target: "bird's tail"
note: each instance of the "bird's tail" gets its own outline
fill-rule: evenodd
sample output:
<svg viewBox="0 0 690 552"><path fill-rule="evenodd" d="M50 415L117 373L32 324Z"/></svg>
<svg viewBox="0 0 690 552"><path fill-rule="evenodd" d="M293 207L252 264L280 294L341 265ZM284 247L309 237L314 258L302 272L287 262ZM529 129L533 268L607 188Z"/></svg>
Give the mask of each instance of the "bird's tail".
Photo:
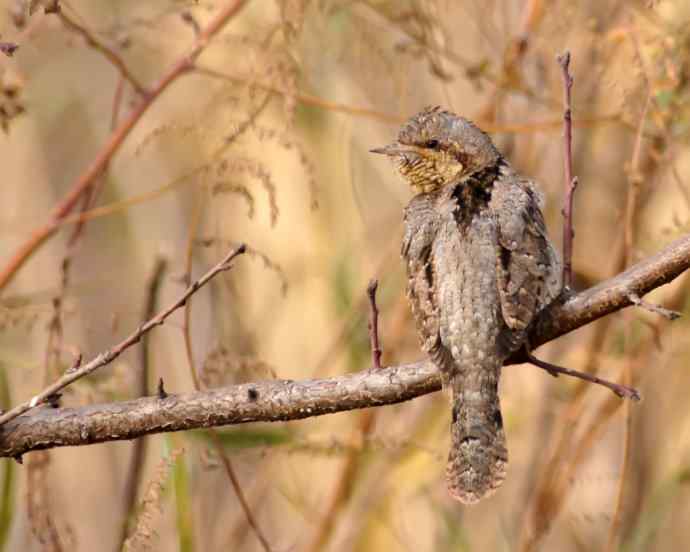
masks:
<svg viewBox="0 0 690 552"><path fill-rule="evenodd" d="M493 366L475 366L467 370L458 370L453 376L450 383L452 390L453 403L451 433L451 445L446 472L448 488L453 497L466 504L472 504L493 493L502 483L505 478L508 457L498 394L498 383L501 368L500 364Z"/></svg>

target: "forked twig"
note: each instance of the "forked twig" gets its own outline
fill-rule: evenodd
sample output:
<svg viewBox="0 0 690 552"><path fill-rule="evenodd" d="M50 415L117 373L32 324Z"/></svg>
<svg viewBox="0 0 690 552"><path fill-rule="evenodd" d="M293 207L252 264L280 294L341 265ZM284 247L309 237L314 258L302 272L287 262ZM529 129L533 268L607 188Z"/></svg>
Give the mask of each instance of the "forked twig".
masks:
<svg viewBox="0 0 690 552"><path fill-rule="evenodd" d="M110 363L118 357L129 347L140 341L143 335L158 325L162 325L169 316L175 311L186 304L187 300L203 286L219 273L230 269L232 260L247 250L243 244L230 252L216 265L204 275L189 286L177 301L141 326L120 343L100 354L84 366L78 361L55 382L36 395L29 401L17 406L0 416L0 426L43 403L50 397L75 381Z"/></svg>

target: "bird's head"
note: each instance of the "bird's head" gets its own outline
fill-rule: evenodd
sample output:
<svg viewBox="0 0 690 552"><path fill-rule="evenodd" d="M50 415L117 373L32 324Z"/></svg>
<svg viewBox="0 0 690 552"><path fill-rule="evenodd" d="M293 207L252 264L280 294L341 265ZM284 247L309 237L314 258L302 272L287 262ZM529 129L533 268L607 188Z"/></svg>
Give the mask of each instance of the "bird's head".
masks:
<svg viewBox="0 0 690 552"><path fill-rule="evenodd" d="M429 193L451 184L461 183L465 179L475 173L495 165L501 157L488 136L468 120L437 107L429 107L409 119L399 132L397 141L389 145L371 150L370 152L384 154L393 159L400 173L407 181L415 193Z"/></svg>

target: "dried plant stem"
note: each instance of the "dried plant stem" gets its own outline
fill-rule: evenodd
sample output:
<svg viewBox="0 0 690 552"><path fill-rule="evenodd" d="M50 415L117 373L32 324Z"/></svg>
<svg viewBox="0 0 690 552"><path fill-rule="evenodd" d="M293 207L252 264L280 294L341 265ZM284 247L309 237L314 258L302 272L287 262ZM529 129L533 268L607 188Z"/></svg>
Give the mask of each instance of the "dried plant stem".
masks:
<svg viewBox="0 0 690 552"><path fill-rule="evenodd" d="M185 449L175 449L168 456L161 459L143 495L137 516L135 525L123 543L121 552L135 552L152 549L151 542L154 534L153 523L162 508L165 487L171 468Z"/></svg>
<svg viewBox="0 0 690 552"><path fill-rule="evenodd" d="M191 277L193 258L194 241L196 236L203 208L204 198L204 194L200 193L194 199L194 204L191 215L185 255L185 264L184 281L187 286L191 283ZM200 391L201 387L197 369L194 361L193 348L191 336L191 303L186 303L183 312L183 320L182 331L184 339L185 350L187 362L194 389Z"/></svg>
<svg viewBox="0 0 690 552"><path fill-rule="evenodd" d="M563 124L565 191L563 213L564 218L563 229L563 285L567 288L572 288L572 257L574 233L573 228L573 200L578 180L572 173L572 117L571 94L573 79L569 71L570 57L571 52L567 51L557 57L557 61L561 67L564 91L563 96L564 109Z"/></svg>
<svg viewBox="0 0 690 552"><path fill-rule="evenodd" d="M17 406L0 416L0 427L31 409L43 403L48 398L77 380L112 362L125 350L141 340L143 335L158 325L162 325L171 314L184 305L190 297L215 276L221 272L229 270L232 266L232 260L237 256L245 252L245 246L241 246L227 254L225 258L200 278L191 284L177 301L153 318L148 321L120 343L95 357L92 361L84 365L77 363L55 382L36 395L29 401Z"/></svg>
<svg viewBox="0 0 690 552"><path fill-rule="evenodd" d="M119 54L114 50L102 42L97 36L84 26L78 23L67 15L63 9L56 13L66 27L72 31L80 35L86 42L88 46L102 54L118 71L121 75L133 88L138 94L142 95L146 94L145 88L131 72Z"/></svg>
<svg viewBox="0 0 690 552"><path fill-rule="evenodd" d="M129 134L149 108L173 82L193 68L195 61L211 40L244 5L247 0L233 0L224 6L196 38L188 52L181 56L147 92L124 120L112 132L91 163L72 185L68 193L53 209L47 222L34 230L23 244L16 250L7 263L0 271L0 292L7 286L19 270L39 247L57 231L61 222L73 209L81 197L103 171Z"/></svg>

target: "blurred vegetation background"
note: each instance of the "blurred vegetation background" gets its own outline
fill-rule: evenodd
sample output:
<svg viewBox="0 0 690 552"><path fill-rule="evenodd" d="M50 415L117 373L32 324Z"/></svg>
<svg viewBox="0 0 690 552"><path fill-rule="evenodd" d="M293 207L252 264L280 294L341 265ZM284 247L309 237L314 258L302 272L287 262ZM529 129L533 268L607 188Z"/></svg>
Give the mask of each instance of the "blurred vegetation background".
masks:
<svg viewBox="0 0 690 552"><path fill-rule="evenodd" d="M154 393L159 376L170 393L193 390L193 369L202 388L273 377L294 379L325 377L369 368L366 284L378 277L384 365L417 360L421 355L403 294L404 282L399 256L402 209L411 194L385 161L367 152L392 140L401 122L426 105L439 104L472 119L490 133L517 170L538 180L547 197L547 222L553 239L560 244L563 191L561 72L554 56L568 48L572 53L575 173L581 182L575 199L575 271L578 290L608 278L689 230L690 224L690 4L686 1L568 0L249 0L210 43L192 70L158 97L115 154L80 208L91 213L84 225L67 218L57 235L33 254L0 298L0 397L3 407L26 400L70 365L77 349L89 359L135 328L155 305L166 305L238 241L246 241L253 253L194 297L191 306L100 373L71 387L62 399L67 406L118 400ZM258 526L274 550L336 551L413 550L673 550L690 537L690 424L687 319L671 323L646 311L627 309L539 349L543 359L638 385L645 400L632 406L602 388L548 375L530 366L505 368L501 393L511 457L507 482L494 497L468 509L448 498L443 475L449 439L449 404L440 393L396 406L279 424L233 427L218 433L221 449L207 433L155 435L144 440L28 454L22 466L6 459L0 466L0 547L4 550L119 550L129 533L128 550L262 550L222 467L230 460ZM0 168L0 256L2 267L82 174L139 100L131 80L149 87L188 50L197 33L226 3L182 0L61 1L62 13L43 13L52 3L6 1L0 13L0 39L20 44L13 57L0 56ZM668 307L687 312L687 277L649 297ZM99 46L106 45L135 77L127 80Z"/></svg>

